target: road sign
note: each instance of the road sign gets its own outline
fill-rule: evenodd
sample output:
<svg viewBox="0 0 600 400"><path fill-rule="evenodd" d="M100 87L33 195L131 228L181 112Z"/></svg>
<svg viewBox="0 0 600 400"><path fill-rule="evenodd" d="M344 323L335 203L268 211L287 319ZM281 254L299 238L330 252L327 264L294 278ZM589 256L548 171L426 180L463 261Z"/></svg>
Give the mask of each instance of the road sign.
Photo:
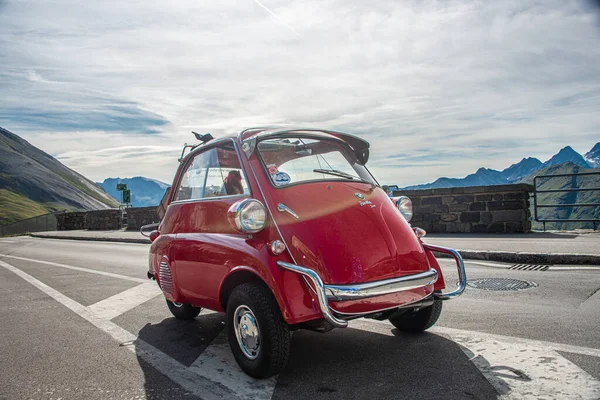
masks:
<svg viewBox="0 0 600 400"><path fill-rule="evenodd" d="M125 190L121 193L123 193L123 199L122 203L126 204L130 204L131 202L131 191L129 190Z"/></svg>
<svg viewBox="0 0 600 400"><path fill-rule="evenodd" d="M116 188L117 191L123 191L127 190L127 185L123 183L117 183Z"/></svg>

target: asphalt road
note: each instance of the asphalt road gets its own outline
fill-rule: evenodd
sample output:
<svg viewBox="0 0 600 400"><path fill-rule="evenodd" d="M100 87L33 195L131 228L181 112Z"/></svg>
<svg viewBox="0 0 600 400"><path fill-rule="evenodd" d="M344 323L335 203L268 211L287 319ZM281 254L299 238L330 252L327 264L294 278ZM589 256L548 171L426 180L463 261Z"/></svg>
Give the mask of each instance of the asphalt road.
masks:
<svg viewBox="0 0 600 400"><path fill-rule="evenodd" d="M293 333L291 359L286 369L277 377L263 381L251 380L237 368L224 339L224 319L220 314L204 312L194 321L184 322L172 318L156 285L145 279L148 245L25 238L0 239L0 399L166 399L181 398L366 399L510 399L600 399L600 269L565 268L536 271L509 270L505 265L467 263L468 279L509 278L532 282L535 287L517 291L485 291L469 287L462 297L445 303L441 319L430 332L414 336L398 333L389 323L366 320L353 321L349 327L323 334L301 331ZM454 271L450 260L442 261L447 283L453 282Z"/></svg>

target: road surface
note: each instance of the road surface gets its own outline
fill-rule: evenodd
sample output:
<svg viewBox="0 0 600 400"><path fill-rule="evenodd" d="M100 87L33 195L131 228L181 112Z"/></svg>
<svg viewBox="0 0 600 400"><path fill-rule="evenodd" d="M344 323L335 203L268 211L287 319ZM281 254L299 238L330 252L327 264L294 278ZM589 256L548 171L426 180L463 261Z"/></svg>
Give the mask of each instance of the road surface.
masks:
<svg viewBox="0 0 600 400"><path fill-rule="evenodd" d="M437 399L600 399L600 270L591 268L551 268L546 271L519 271L494 263L467 263L468 279L509 278L532 282L532 288L515 291L486 291L469 287L462 297L444 304L442 316L431 332L415 336L398 333L389 323L369 320L354 320L349 327L324 334L301 331L293 333L290 363L278 377L262 381L251 380L241 372L233 360L224 336L224 317L218 313L204 312L194 321L186 322L173 319L156 284L145 279L149 245L42 239L20 237L0 239L0 370L0 399L256 399ZM451 261L442 261L448 284L456 279Z"/></svg>

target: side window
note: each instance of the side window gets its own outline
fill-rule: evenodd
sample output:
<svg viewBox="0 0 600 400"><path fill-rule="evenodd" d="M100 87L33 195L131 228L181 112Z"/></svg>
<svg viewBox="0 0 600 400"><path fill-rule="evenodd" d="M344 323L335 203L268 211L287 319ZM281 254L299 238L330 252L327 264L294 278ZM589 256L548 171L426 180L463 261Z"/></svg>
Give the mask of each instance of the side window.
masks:
<svg viewBox="0 0 600 400"><path fill-rule="evenodd" d="M174 201L191 200L232 195L249 194L248 186L232 141L218 146L207 150L195 156L183 174Z"/></svg>

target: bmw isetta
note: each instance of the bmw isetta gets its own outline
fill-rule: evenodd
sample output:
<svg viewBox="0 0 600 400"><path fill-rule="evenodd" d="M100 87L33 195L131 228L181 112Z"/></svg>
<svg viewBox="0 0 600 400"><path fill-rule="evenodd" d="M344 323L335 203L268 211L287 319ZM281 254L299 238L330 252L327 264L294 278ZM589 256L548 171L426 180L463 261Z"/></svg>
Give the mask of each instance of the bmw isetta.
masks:
<svg viewBox="0 0 600 400"><path fill-rule="evenodd" d="M462 259L455 250L422 243L423 230L409 226L413 206L407 197L389 197L366 167L369 156L369 143L359 137L329 130L256 128L243 131L237 136L215 139L210 135L196 135L201 143L184 147L172 189L165 198L166 210L158 229L152 232L148 277L156 280L164 294L169 310L177 319L194 319L203 308L225 313L228 339L233 355L243 371L254 378L265 378L280 372L287 363L292 330L305 329L323 332L348 326L348 320L362 317L389 321L400 331L421 332L432 326L440 315L443 301L460 295L465 288L466 278ZM433 251L449 254L456 260L459 280L457 288L451 292L442 292L446 285ZM192 151L182 157L189 146Z"/></svg>

